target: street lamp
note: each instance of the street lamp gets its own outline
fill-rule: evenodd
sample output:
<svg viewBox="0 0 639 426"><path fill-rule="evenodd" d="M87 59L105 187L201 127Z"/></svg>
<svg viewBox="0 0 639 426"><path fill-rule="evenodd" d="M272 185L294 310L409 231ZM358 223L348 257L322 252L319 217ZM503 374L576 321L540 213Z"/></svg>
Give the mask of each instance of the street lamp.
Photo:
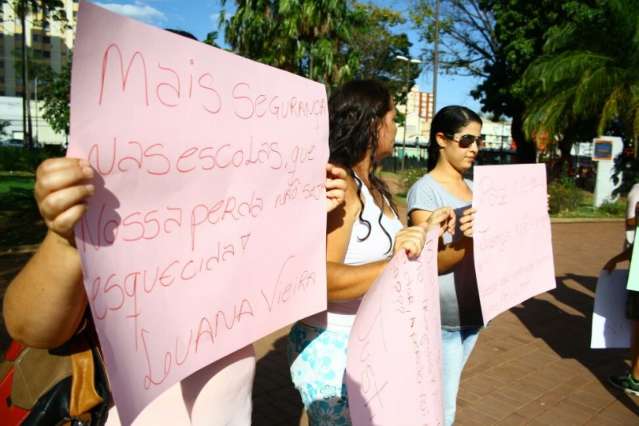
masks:
<svg viewBox="0 0 639 426"><path fill-rule="evenodd" d="M395 56L395 58L401 61L406 62L406 81L407 93L405 103L405 108L404 112L405 116L404 119L402 147L401 166L401 170L403 171L405 167L405 150L406 134L406 130L408 118L408 95L411 88L408 87L409 83L409 78L410 64L420 64L423 62L414 58L410 58L400 55Z"/></svg>

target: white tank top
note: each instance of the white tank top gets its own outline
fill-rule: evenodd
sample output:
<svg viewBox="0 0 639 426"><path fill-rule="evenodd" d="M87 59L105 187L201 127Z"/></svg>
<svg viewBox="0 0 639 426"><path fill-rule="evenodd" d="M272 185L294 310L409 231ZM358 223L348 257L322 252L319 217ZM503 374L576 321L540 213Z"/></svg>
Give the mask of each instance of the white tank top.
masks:
<svg viewBox="0 0 639 426"><path fill-rule="evenodd" d="M361 217L370 223L370 233L366 239L362 240L368 234L368 226L360 221L359 214L355 219L352 229L344 261L344 265L360 265L370 263L384 259L392 254L392 245L396 235L404 226L393 212L393 217L389 217L384 214L381 215L381 227L379 218L381 210L377 205L367 187L361 184L361 195L364 205ZM351 327L362 298L352 300L335 302L328 301L327 311L314 315L303 320L306 324L329 329Z"/></svg>

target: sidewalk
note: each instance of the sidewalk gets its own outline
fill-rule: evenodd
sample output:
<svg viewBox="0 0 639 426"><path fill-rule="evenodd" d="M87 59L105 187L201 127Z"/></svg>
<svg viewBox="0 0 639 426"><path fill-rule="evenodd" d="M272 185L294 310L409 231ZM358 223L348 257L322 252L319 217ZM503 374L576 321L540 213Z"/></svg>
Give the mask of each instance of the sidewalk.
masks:
<svg viewBox="0 0 639 426"><path fill-rule="evenodd" d="M554 223L552 227L557 289L534 298L495 319L482 334L464 373L458 401L457 424L472 426L496 424L505 425L639 425L639 400L611 389L606 383L607 375L623 372L626 367L627 350L589 350L590 325L595 285L600 268L608 258L620 251L623 239L623 221L592 223ZM254 393L253 425L260 426L308 425L299 397L290 383L286 358L286 330L281 330L256 343L258 364Z"/></svg>

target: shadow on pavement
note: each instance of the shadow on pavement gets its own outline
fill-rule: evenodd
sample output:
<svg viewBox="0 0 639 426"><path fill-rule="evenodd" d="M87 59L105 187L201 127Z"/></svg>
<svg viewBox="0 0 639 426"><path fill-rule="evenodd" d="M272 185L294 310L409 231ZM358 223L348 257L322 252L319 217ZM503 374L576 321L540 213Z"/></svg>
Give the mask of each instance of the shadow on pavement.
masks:
<svg viewBox="0 0 639 426"><path fill-rule="evenodd" d="M625 359L630 355L627 349L590 350L590 337L591 323L594 301L593 297L568 285L572 280L594 293L597 277L568 274L557 277L557 288L549 293L559 302L557 305L548 300L537 298L530 299L523 303L523 307L516 307L511 310L535 337L541 338L547 344L562 358L571 358L576 360L588 369L605 387L616 398L631 411L639 416L639 407L634 399L610 386L607 379L611 375L623 374L628 368ZM573 314L561 308L562 304L577 311ZM619 308L624 310L624 305Z"/></svg>

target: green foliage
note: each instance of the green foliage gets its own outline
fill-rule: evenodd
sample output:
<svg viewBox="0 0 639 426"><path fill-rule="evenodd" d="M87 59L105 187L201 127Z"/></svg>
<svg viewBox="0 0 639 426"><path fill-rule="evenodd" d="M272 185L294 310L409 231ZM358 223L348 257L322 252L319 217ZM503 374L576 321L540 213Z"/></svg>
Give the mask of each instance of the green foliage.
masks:
<svg viewBox="0 0 639 426"><path fill-rule="evenodd" d="M400 172L401 182L403 187L408 191L413 185L416 181L423 177L426 172L426 168L409 168Z"/></svg>
<svg viewBox="0 0 639 426"><path fill-rule="evenodd" d="M218 31L212 31L208 33L207 34L205 38L202 42L209 45L219 48L221 47L216 43L216 40L218 36Z"/></svg>
<svg viewBox="0 0 639 426"><path fill-rule="evenodd" d="M604 202L599 208L600 212L606 215L618 217L623 217L625 214L626 208L625 204L619 201L613 202Z"/></svg>
<svg viewBox="0 0 639 426"><path fill-rule="evenodd" d="M228 21L224 22L226 40L236 52L243 56L323 82L329 85L336 85L352 76L357 65L355 56L344 55L346 44L351 36L351 32L356 17L349 8L349 2L337 0L236 0L237 9L235 13Z"/></svg>
<svg viewBox="0 0 639 426"><path fill-rule="evenodd" d="M548 185L549 201L549 209L551 214L557 214L566 211L572 211L577 210L584 200L584 195L582 190L576 186L574 180L568 177L563 177L552 182Z"/></svg>
<svg viewBox="0 0 639 426"><path fill-rule="evenodd" d="M397 56L409 57L411 44L406 33L397 32L397 28L406 22L402 14L391 9L375 6L371 4L355 3L353 12L358 15L357 20L360 24L353 28L352 36L348 44L348 54L356 56L358 60L358 66L353 77L361 79L375 79L383 81L394 95L396 104L403 104L415 80L421 72L420 64L398 60ZM403 121L403 115L398 114L398 122Z"/></svg>
<svg viewBox="0 0 639 426"><path fill-rule="evenodd" d="M491 113L497 118L503 115L512 117L512 136L516 140L520 161L535 162L535 147L523 131L523 117L527 96L519 84L519 79L529 65L542 53L545 32L565 18L563 6L577 2L559 2L552 0L541 0L533 2L528 0L441 0L441 50L442 66L449 72L473 75L484 79L470 94L481 102L483 111ZM427 0L415 0L416 5L413 9L413 20L420 29L426 41L432 41L434 33L432 3Z"/></svg>
<svg viewBox="0 0 639 426"><path fill-rule="evenodd" d="M396 30L405 21L401 14L390 9L346 0L236 0L236 13L228 19L221 13L222 26L225 30L225 39L238 54L297 74L326 84L329 89L353 78L375 78L385 81L396 96L396 100L401 102L419 74L419 67L415 64L408 65L396 59L397 55L407 56L410 46L407 35Z"/></svg>
<svg viewBox="0 0 639 426"><path fill-rule="evenodd" d="M59 146L45 146L47 147L30 150L12 147L0 147L0 171L15 172L34 172L39 164L47 158L58 157L64 156L65 152L63 148Z"/></svg>
<svg viewBox="0 0 639 426"><path fill-rule="evenodd" d="M18 246L28 244L36 244L42 241L47 229L40 216L33 194L35 180L33 174L8 174L0 173L0 252L9 249L14 249Z"/></svg>
<svg viewBox="0 0 639 426"><path fill-rule="evenodd" d="M50 72L49 80L45 81L39 94L40 98L43 102L43 117L54 131L68 135L69 131L70 115L69 116L70 97L71 63L67 63L62 69L60 73L56 73Z"/></svg>
<svg viewBox="0 0 639 426"><path fill-rule="evenodd" d="M529 135L541 129L553 134L570 135L580 123L597 123L596 133L603 134L614 121L620 122L626 135L639 135L639 47L639 0L611 0L581 3L570 2L564 8L568 17L567 21L549 29L542 56L529 66L522 80L522 85L531 98L526 112L525 129ZM591 136L596 134L592 125Z"/></svg>
<svg viewBox="0 0 639 426"><path fill-rule="evenodd" d="M615 195L628 194L634 184L639 182L639 159L626 155L620 155L615 160L615 166L613 178L614 183L619 185L614 192Z"/></svg>
<svg viewBox="0 0 639 426"><path fill-rule="evenodd" d="M31 15L38 21L44 20L50 18L62 23L66 23L68 19L64 7L64 0L13 0L11 4L17 16L21 18Z"/></svg>

